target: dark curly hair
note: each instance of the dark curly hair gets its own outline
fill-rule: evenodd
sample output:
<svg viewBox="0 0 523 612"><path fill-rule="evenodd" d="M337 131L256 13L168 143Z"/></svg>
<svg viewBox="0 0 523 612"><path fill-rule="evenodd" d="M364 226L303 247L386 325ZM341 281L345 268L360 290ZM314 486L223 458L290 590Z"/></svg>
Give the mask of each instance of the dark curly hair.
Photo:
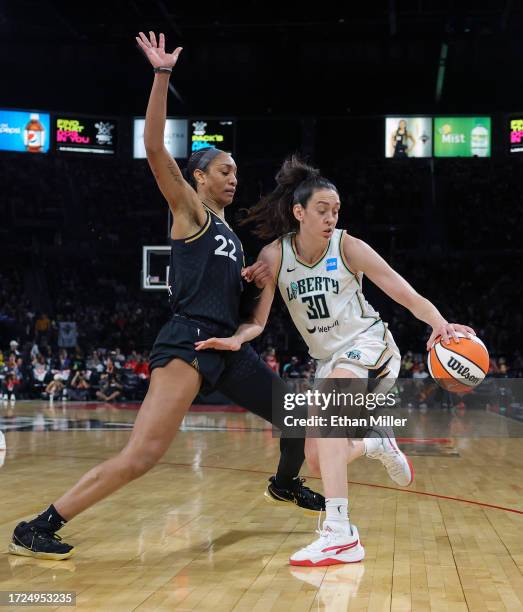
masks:
<svg viewBox="0 0 523 612"><path fill-rule="evenodd" d="M253 232L262 239L269 239L299 229L299 223L293 213L293 204L300 203L304 208L314 192L319 189L327 189L339 192L333 183L321 175L319 170L309 165L297 155L293 155L284 161L275 178L277 185L275 189L267 195L262 197L258 203L249 209L245 218L241 221L241 225L252 223L256 226Z"/></svg>

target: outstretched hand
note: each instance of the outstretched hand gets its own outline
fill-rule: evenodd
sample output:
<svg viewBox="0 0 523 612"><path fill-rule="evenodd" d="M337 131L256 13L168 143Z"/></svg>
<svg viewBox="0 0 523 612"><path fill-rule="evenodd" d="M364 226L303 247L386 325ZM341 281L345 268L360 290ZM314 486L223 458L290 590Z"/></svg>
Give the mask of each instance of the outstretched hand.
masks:
<svg viewBox="0 0 523 612"><path fill-rule="evenodd" d="M235 351L239 351L241 347L241 343L238 339L234 337L230 337L222 338L213 337L203 341L199 341L195 343L195 350L198 351L209 349L224 350Z"/></svg>
<svg viewBox="0 0 523 612"><path fill-rule="evenodd" d="M149 31L149 39L143 32L139 32L139 37L136 37L136 41L154 68L162 67L167 68L173 68L176 64L179 56L182 50L182 47L178 47L171 53L167 53L165 50L165 37L163 33L159 33L159 43L157 43L155 32Z"/></svg>

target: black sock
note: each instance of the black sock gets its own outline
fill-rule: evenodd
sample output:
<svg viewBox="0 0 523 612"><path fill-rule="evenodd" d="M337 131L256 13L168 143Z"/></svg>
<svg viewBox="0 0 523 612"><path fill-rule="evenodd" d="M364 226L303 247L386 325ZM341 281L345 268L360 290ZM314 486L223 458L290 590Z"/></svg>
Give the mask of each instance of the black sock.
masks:
<svg viewBox="0 0 523 612"><path fill-rule="evenodd" d="M54 505L50 505L48 508L34 519L30 521L29 520L29 524L54 532L58 531L67 521L61 516L55 508Z"/></svg>
<svg viewBox="0 0 523 612"><path fill-rule="evenodd" d="M298 475L305 459L304 450L305 439L301 438L281 438L280 443L280 459L275 480L275 484L278 488L287 489L293 489L295 484L294 480Z"/></svg>

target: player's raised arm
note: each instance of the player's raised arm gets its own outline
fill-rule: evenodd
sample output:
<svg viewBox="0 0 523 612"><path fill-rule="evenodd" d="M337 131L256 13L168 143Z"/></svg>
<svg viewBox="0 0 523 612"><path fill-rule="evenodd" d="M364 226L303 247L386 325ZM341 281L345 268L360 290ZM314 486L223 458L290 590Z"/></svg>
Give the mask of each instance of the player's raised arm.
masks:
<svg viewBox="0 0 523 612"><path fill-rule="evenodd" d="M178 47L171 53L165 52L165 36L160 32L158 44L154 32L149 32L149 38L141 31L136 39L138 44L155 70L154 80L146 112L144 135L144 143L148 161L158 185L177 221L182 221L179 217L190 217L190 221L201 225L205 221L206 215L203 206L194 190L185 179L178 165L164 146L164 134L166 119L167 96L169 81L172 71L183 48Z"/></svg>

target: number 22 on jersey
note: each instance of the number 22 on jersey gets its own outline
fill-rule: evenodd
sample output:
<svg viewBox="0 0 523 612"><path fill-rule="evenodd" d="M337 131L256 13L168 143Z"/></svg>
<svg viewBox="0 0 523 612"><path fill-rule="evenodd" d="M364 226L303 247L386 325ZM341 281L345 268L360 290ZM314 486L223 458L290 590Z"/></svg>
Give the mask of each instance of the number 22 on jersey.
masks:
<svg viewBox="0 0 523 612"><path fill-rule="evenodd" d="M232 239L228 239L219 233L214 239L220 243L214 252L215 255L230 257L233 261L237 261L236 252L236 247ZM232 246L230 250L228 250L228 245Z"/></svg>

